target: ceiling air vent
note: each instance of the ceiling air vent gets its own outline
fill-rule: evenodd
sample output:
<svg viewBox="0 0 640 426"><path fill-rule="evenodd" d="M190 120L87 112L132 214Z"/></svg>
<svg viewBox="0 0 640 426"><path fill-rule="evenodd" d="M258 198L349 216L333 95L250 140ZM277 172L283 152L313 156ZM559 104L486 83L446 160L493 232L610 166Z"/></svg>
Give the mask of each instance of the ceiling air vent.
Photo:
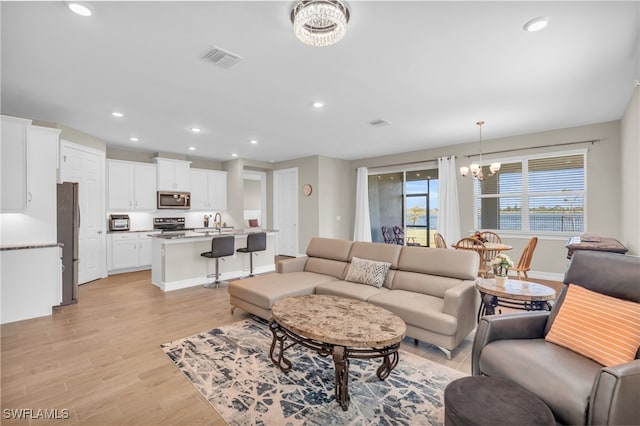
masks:
<svg viewBox="0 0 640 426"><path fill-rule="evenodd" d="M243 59L241 56L235 54L221 48L214 46L212 50L207 53L203 58L223 68L229 68L233 66Z"/></svg>
<svg viewBox="0 0 640 426"><path fill-rule="evenodd" d="M371 126L378 127L382 127L391 124L389 121L382 119L377 119L375 120L369 122L369 123Z"/></svg>

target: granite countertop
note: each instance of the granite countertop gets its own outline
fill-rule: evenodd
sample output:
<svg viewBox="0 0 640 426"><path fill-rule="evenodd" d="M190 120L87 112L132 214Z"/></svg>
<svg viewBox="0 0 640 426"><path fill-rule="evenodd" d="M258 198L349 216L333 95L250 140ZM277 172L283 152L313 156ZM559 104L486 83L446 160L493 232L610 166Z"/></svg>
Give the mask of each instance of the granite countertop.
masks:
<svg viewBox="0 0 640 426"><path fill-rule="evenodd" d="M151 237L170 240L179 239L186 239L209 238L221 236L241 236L259 232L273 233L278 231L272 229L250 228L223 230L221 233L214 229L199 228L194 230L178 231L174 231L163 233L150 234Z"/></svg>
<svg viewBox="0 0 640 426"><path fill-rule="evenodd" d="M27 243L21 244L15 243L17 244L4 244L0 245L0 251L12 250L33 249L45 248L56 247L61 247L64 245L61 243Z"/></svg>
<svg viewBox="0 0 640 426"><path fill-rule="evenodd" d="M149 232L147 233L154 232L160 232L160 230L152 229L148 229L144 230L110 230L106 232L109 234L119 234L134 233Z"/></svg>

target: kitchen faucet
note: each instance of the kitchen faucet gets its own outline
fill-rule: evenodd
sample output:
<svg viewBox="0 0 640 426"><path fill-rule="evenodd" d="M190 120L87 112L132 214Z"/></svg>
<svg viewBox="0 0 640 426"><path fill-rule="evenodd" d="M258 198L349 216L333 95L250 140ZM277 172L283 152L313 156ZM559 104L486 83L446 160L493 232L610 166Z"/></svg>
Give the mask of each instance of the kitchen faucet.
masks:
<svg viewBox="0 0 640 426"><path fill-rule="evenodd" d="M218 212L217 211L214 217L214 225L217 230L220 231L221 227L221 214Z"/></svg>

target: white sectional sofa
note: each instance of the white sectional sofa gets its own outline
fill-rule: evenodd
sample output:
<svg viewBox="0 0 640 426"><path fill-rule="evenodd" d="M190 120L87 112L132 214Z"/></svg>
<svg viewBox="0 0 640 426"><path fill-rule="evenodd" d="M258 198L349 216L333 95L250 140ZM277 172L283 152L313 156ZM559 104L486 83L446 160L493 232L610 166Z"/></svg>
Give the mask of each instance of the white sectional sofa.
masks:
<svg viewBox="0 0 640 426"><path fill-rule="evenodd" d="M265 319L269 319L271 307L275 301L288 296L312 294L325 294L359 299L390 310L404 320L407 325L407 336L438 346L450 359L452 350L475 328L479 297L474 285L477 279L479 258L476 252L370 243L323 238L313 238L304 257L283 260L277 263L277 273L263 275L231 282L228 287L232 312L236 307ZM379 288L373 285L349 281L347 277L353 279L353 265L362 264L362 260L387 263L389 268L383 283Z"/></svg>

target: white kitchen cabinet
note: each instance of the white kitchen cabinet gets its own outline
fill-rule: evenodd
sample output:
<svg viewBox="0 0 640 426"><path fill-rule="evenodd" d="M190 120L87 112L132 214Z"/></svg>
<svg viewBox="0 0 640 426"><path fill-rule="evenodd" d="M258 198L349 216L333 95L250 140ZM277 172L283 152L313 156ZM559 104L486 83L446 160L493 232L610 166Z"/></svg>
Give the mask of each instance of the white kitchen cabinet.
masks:
<svg viewBox="0 0 640 426"><path fill-rule="evenodd" d="M0 323L7 323L45 316L52 314L52 307L60 304L62 300L60 247L56 246L48 247L44 246L40 248L29 248L0 251L0 262L2 266L0 273L0 279L2 283L0 287Z"/></svg>
<svg viewBox="0 0 640 426"><path fill-rule="evenodd" d="M126 234L111 235L112 247L111 246L112 256L112 262L111 269L124 269L136 267L138 266L138 254L139 250L138 245L138 237L137 233L124 233Z"/></svg>
<svg viewBox="0 0 640 426"><path fill-rule="evenodd" d="M135 164L134 169L134 209L137 210L152 211L156 210L157 204L157 198L156 189L157 185L156 180L156 166L152 164Z"/></svg>
<svg viewBox="0 0 640 426"><path fill-rule="evenodd" d="M30 121L2 115L2 134L0 154L1 160L0 172L2 185L0 202L3 213L20 213L2 215L2 225L0 229L0 240L5 244L14 243L20 244L33 242L48 243L57 241L56 226L56 193L58 145L59 129L29 125Z"/></svg>
<svg viewBox="0 0 640 426"><path fill-rule="evenodd" d="M6 116L2 116L1 129L1 146L0 150L1 164L1 212L22 212L26 208L27 202L27 130L32 121L29 120Z"/></svg>
<svg viewBox="0 0 640 426"><path fill-rule="evenodd" d="M227 210L227 173L224 171L220 171L200 169L191 169L191 211L216 211L221 212Z"/></svg>
<svg viewBox="0 0 640 426"><path fill-rule="evenodd" d="M169 191L190 192L190 162L186 161L160 158L156 158L157 168L157 189L160 191Z"/></svg>
<svg viewBox="0 0 640 426"><path fill-rule="evenodd" d="M156 208L156 166L152 164L138 163L115 160L108 160L108 209L114 211L154 211Z"/></svg>
<svg viewBox="0 0 640 426"><path fill-rule="evenodd" d="M147 266L151 265L152 261L152 237L138 232L138 266Z"/></svg>
<svg viewBox="0 0 640 426"><path fill-rule="evenodd" d="M109 234L108 243L108 253L109 255L107 260L109 272L116 271L125 272L135 269L144 269L150 267L151 263L152 242L152 238L147 235L143 232L125 232L121 233L113 233Z"/></svg>

